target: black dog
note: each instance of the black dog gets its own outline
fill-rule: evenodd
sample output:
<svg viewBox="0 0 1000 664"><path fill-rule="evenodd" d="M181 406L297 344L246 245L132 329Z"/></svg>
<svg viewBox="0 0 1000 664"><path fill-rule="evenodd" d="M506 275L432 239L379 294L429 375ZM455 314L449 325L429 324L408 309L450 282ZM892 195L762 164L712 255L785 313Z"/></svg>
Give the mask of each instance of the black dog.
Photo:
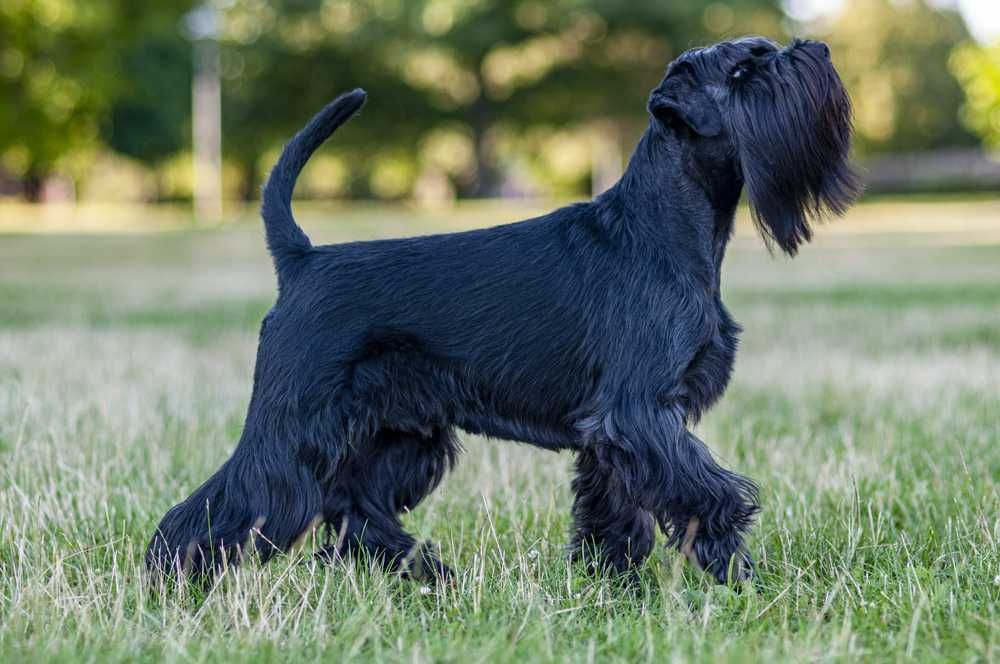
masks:
<svg viewBox="0 0 1000 664"><path fill-rule="evenodd" d="M706 446L686 429L721 396L729 380L740 329L720 301L720 269L741 191L745 186L761 233L790 255L811 238L810 219L844 210L860 189L847 161L850 139L850 104L824 44L799 40L784 48L756 36L687 52L674 61L648 101L651 120L620 182L596 199L512 225L445 235L314 247L292 217L290 202L295 180L313 151L366 101L361 89L341 96L317 115L286 147L263 192L267 244L276 266L280 295L261 326L252 398L239 446L220 470L186 500L168 511L150 545L146 561L153 569L204 572L235 561L251 546L264 558L288 548L319 522L337 532L328 555L365 553L404 573L448 573L435 556L402 530L398 516L433 490L459 455L454 429L576 453L573 553L596 551L599 563L620 571L641 563L653 547L656 522L686 555L721 581L746 578L753 568L742 541L758 508L754 483L717 465Z"/></svg>

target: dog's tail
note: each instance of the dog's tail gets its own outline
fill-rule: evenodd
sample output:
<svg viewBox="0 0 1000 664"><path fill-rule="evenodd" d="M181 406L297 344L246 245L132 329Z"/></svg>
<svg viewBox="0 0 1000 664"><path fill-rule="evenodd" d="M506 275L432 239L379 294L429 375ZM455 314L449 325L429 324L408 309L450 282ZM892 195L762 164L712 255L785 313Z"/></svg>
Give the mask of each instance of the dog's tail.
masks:
<svg viewBox="0 0 1000 664"><path fill-rule="evenodd" d="M334 131L353 116L364 105L367 94L359 88L340 96L323 109L286 145L263 190L262 201L262 215L265 226L267 244L274 261L280 285L291 263L312 248L310 240L296 222L291 212L291 200L296 180L311 155Z"/></svg>

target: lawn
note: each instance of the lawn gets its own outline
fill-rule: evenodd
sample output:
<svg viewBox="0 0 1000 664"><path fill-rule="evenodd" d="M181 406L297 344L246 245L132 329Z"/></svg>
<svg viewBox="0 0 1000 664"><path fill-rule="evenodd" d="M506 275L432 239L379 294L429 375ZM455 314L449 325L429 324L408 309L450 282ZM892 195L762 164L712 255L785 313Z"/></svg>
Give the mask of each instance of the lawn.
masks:
<svg viewBox="0 0 1000 664"><path fill-rule="evenodd" d="M724 272L726 302L746 330L729 392L698 429L722 461L761 483L763 512L749 544L760 565L758 583L739 592L711 585L672 551L659 550L643 568L637 592L570 566L563 556L570 526L569 456L466 436L460 466L405 522L412 533L434 540L459 576L454 587L430 588L350 565L319 565L306 550L229 575L207 593L190 587L167 591L144 576L142 550L161 515L214 470L236 442L249 396L257 325L273 299L274 279L258 226L250 219L222 228L193 230L167 212L148 213L163 231L139 233L91 214L79 224L87 234L25 234L38 211L0 207L0 250L0 660L5 661L490 661L664 661L846 660L998 661L1000 647L1000 202L920 202L890 201L859 206L849 219L830 226L795 261L769 255L748 227L734 241ZM300 217L315 240L336 241L486 225L526 214L528 209L469 206L443 213L361 208L307 208ZM48 212L43 231L66 230Z"/></svg>

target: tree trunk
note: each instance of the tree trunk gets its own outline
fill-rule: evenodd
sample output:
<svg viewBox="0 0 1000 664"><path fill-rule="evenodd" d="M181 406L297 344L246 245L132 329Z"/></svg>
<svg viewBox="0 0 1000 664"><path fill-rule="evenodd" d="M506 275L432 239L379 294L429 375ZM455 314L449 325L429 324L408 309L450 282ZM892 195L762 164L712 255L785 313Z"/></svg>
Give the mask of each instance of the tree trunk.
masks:
<svg viewBox="0 0 1000 664"><path fill-rule="evenodd" d="M259 188L260 186L255 159L252 158L240 161L241 179L240 194L241 200L246 203L250 203L258 199L260 193Z"/></svg>
<svg viewBox="0 0 1000 664"><path fill-rule="evenodd" d="M484 198L496 196L500 193L500 176L490 153L490 147L488 139L488 132L492 127L494 114L492 104L482 96L477 101L472 110L472 126L476 163L476 178L471 193L473 197Z"/></svg>
<svg viewBox="0 0 1000 664"><path fill-rule="evenodd" d="M44 184L44 178L40 175L34 172L29 172L22 181L23 193L25 198L28 202L35 203L40 202Z"/></svg>

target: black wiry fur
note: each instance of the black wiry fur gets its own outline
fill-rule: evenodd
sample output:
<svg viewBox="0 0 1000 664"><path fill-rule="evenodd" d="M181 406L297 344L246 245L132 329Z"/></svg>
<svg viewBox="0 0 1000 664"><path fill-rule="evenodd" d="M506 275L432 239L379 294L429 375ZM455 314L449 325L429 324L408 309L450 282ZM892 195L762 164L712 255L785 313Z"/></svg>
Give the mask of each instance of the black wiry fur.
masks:
<svg viewBox="0 0 1000 664"><path fill-rule="evenodd" d="M746 186L755 219L766 237L772 239L787 253L794 254L800 244L811 239L809 217L820 218L827 213L842 214L859 190L859 181L845 158L850 146L851 106L837 73L829 63L829 53L824 45L810 48L802 42L795 42L784 57L759 57L752 60L759 71L736 86L728 115L733 133L737 139Z"/></svg>
<svg viewBox="0 0 1000 664"><path fill-rule="evenodd" d="M404 574L430 576L448 574L433 552L403 531L398 517L434 489L459 454L454 429L526 442L545 449L576 451L573 554L619 571L641 564L653 547L655 522L696 562L721 581L748 576L752 566L742 541L758 508L754 483L717 465L706 446L686 429L721 396L730 378L739 330L720 300L720 268L744 183L763 233L789 254L810 237L809 217L844 210L858 191L847 161L850 131L850 104L822 44L798 41L783 49L763 38L749 38L684 53L649 98L651 120L619 184L593 200L515 224L446 235L313 247L290 213L293 182L311 153L365 102L360 89L336 99L288 144L264 191L263 216L280 286L277 302L262 324L251 402L239 446L217 473L165 516L147 552L149 567L204 572L237 562L251 546L264 558L287 549L317 522L327 523L331 536L323 554L333 557L361 552Z"/></svg>

